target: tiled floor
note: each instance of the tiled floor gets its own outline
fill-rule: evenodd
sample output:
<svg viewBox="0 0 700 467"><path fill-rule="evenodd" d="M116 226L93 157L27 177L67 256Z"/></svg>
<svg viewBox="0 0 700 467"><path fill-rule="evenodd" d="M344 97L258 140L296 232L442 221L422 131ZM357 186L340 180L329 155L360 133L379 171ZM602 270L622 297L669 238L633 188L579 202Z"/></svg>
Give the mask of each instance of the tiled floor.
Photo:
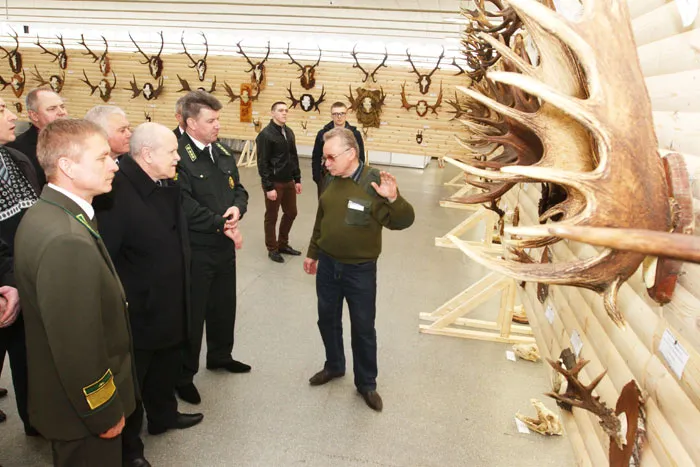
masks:
<svg viewBox="0 0 700 467"><path fill-rule="evenodd" d="M438 207L438 200L454 191L442 186L455 172L436 168L434 161L426 170L392 168L404 195L416 208L416 224L406 231L384 233L384 251L379 262L378 318L379 370L378 388L386 407L381 415L368 409L353 388L352 374L321 387L309 387L307 379L323 365L323 347L316 327L314 279L302 271L303 258L293 258L281 265L268 261L262 236L263 198L256 169L242 169L242 179L251 194L248 214L242 222L246 242L238 257L238 318L234 356L253 365L253 372L243 376L202 371L195 380L204 402L196 408L181 404L181 411L202 411L206 417L200 426L155 437L144 434L147 457L154 466L389 466L394 467L445 466L569 466L575 464L567 438L546 438L536 434L518 434L513 419L517 411L534 414L528 400L540 397L550 408L555 405L542 394L548 390L547 374L542 364L505 360L507 345L418 334L419 312L431 311L484 275L485 271L456 250L435 248L433 237L440 236L465 218L464 211ZM45 441L23 436L11 396L0 401L9 418L0 428L0 466L50 466L50 449ZM292 230L291 245L305 251L315 215L316 199L308 158L303 160L304 192L299 199L299 215ZM0 387L11 387L6 363ZM480 311L485 317L498 306L495 300ZM345 346L351 369L348 331Z"/></svg>

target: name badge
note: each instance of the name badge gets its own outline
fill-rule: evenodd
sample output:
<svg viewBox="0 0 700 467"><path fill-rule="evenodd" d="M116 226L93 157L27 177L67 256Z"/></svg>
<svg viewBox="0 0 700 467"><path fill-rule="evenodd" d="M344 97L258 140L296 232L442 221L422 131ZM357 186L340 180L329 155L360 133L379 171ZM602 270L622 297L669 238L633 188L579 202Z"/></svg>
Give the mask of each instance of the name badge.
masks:
<svg viewBox="0 0 700 467"><path fill-rule="evenodd" d="M353 200L349 200L348 203L348 208L351 209L359 211L364 211L365 208L362 205L352 201Z"/></svg>

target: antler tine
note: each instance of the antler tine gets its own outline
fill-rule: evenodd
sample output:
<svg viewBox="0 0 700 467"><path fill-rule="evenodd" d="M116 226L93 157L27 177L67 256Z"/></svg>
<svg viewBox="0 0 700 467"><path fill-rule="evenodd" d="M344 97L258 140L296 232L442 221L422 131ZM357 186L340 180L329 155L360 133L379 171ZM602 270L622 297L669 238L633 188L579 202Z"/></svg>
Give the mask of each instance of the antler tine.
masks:
<svg viewBox="0 0 700 467"><path fill-rule="evenodd" d="M299 104L299 100L296 99L293 95L291 87L291 81L287 90L289 94L289 98L291 99L292 103L292 107L297 107L295 106Z"/></svg>
<svg viewBox="0 0 700 467"><path fill-rule="evenodd" d="M31 72L34 77L35 81L41 86L48 84L48 81L47 81L41 76L39 71L36 65L34 65L34 69L36 70L36 74L35 72Z"/></svg>
<svg viewBox="0 0 700 467"><path fill-rule="evenodd" d="M416 68L413 62L409 52L409 50L407 47L406 52L408 58L407 61L409 61L412 66L413 70L416 74L420 75L419 71Z"/></svg>
<svg viewBox="0 0 700 467"><path fill-rule="evenodd" d="M112 87L113 88L116 86L117 82L117 78L115 73L113 69L112 71L113 76L114 80L114 84L113 82Z"/></svg>
<svg viewBox="0 0 700 467"><path fill-rule="evenodd" d="M203 58L202 61L206 61L206 60L208 56L208 43L207 39L205 35L201 30L200 33L202 36L204 40L205 49L205 53Z"/></svg>
<svg viewBox="0 0 700 467"><path fill-rule="evenodd" d="M159 34L161 38L161 46L159 51L157 55L159 57L161 54L163 50L164 46L164 41L163 32L162 29L159 33Z"/></svg>
<svg viewBox="0 0 700 467"><path fill-rule="evenodd" d="M535 67L527 63L509 47L497 39L488 34L480 33L479 32L478 37L483 40L487 41L492 47L506 59L512 62L518 70L527 75L531 75Z"/></svg>
<svg viewBox="0 0 700 467"><path fill-rule="evenodd" d="M430 77L439 69L439 64L440 66L441 61L444 57L445 50L443 45L441 54L439 57L437 63L434 68L427 76Z"/></svg>
<svg viewBox="0 0 700 467"><path fill-rule="evenodd" d="M320 62L322 54L322 50L321 50L320 46L318 46L319 52L319 56L317 62L311 67L314 68L320 63Z"/></svg>
<svg viewBox="0 0 700 467"><path fill-rule="evenodd" d="M95 53L91 51L85 42L84 38L84 34L81 34L81 40L78 44L84 46L87 50L87 52L82 52L83 55L88 55L94 58L93 62L95 62L100 59L99 58Z"/></svg>
<svg viewBox="0 0 700 467"><path fill-rule="evenodd" d="M103 55L107 54L108 50L108 43L105 37L103 36L101 36L105 45L105 50Z"/></svg>
<svg viewBox="0 0 700 467"><path fill-rule="evenodd" d="M355 64L351 67L360 69L365 75L363 82L364 82L368 79L370 75L369 74L360 64L357 58L356 47L356 43L351 54L355 61Z"/></svg>
<svg viewBox="0 0 700 467"><path fill-rule="evenodd" d="M267 52L265 57L260 63L261 65L265 63L267 60L269 56L270 52L270 41L268 41L267 46Z"/></svg>
<svg viewBox="0 0 700 467"><path fill-rule="evenodd" d="M255 67L255 65L245 53L240 44L241 44L242 40L236 44L238 48L238 53L244 56L251 68L247 70L245 71L248 72L252 71Z"/></svg>
<svg viewBox="0 0 700 467"><path fill-rule="evenodd" d="M130 33L128 34L132 42L136 47L137 48L137 52L142 54L145 57L146 61L147 62L140 62L143 64L149 63L150 59L142 50L133 38Z"/></svg>

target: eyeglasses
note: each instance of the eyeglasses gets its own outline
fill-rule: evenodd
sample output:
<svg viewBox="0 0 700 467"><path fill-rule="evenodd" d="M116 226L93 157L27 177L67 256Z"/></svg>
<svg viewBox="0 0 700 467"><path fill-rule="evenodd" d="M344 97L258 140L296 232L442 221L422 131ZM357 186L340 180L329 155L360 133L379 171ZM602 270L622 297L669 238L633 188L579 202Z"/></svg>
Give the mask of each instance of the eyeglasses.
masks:
<svg viewBox="0 0 700 467"><path fill-rule="evenodd" d="M334 112L333 114L332 112L332 117L336 118L345 116L347 114L344 112Z"/></svg>
<svg viewBox="0 0 700 467"><path fill-rule="evenodd" d="M333 162L335 162L337 158L346 153L353 148L346 148L345 150L340 153L333 155L324 155L323 158L323 163L327 160Z"/></svg>

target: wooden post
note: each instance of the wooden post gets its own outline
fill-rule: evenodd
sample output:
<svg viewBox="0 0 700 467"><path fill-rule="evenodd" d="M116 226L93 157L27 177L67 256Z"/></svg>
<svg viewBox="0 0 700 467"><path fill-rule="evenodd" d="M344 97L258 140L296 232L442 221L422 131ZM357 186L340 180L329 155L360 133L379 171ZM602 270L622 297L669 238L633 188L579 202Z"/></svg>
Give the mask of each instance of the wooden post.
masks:
<svg viewBox="0 0 700 467"><path fill-rule="evenodd" d="M257 148L255 140L248 140L245 144L237 165L239 167L252 167L257 166Z"/></svg>
<svg viewBox="0 0 700 467"><path fill-rule="evenodd" d="M483 207L479 207L476 212L448 232L444 236L435 238L435 242L436 246L451 248L459 248L449 237L453 237L459 240L459 236L463 235L469 230L473 228L484 220L485 226L485 232L482 241L459 241L474 247L491 249L495 248L492 244L495 227L498 221L498 215L492 211L488 210Z"/></svg>

